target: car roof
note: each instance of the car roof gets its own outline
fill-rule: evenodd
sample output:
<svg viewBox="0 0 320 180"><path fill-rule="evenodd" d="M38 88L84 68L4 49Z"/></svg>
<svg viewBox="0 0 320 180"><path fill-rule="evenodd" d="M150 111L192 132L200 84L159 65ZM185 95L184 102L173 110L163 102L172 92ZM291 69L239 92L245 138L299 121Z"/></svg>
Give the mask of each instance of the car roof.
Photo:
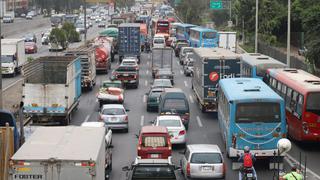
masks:
<svg viewBox="0 0 320 180"><path fill-rule="evenodd" d="M103 105L102 109L113 108L120 108L124 109L124 106L121 104L107 104Z"/></svg>
<svg viewBox="0 0 320 180"><path fill-rule="evenodd" d="M162 126L143 126L141 129L141 133L168 133L167 128Z"/></svg>
<svg viewBox="0 0 320 180"><path fill-rule="evenodd" d="M157 116L157 120L181 120L181 117L177 115L160 115L162 116Z"/></svg>
<svg viewBox="0 0 320 180"><path fill-rule="evenodd" d="M86 127L105 127L105 123L101 122L83 122L81 125L81 126Z"/></svg>
<svg viewBox="0 0 320 180"><path fill-rule="evenodd" d="M188 145L187 146L187 147L190 151L192 153L202 152L206 152L221 153L221 151L218 145L214 144L190 144Z"/></svg>

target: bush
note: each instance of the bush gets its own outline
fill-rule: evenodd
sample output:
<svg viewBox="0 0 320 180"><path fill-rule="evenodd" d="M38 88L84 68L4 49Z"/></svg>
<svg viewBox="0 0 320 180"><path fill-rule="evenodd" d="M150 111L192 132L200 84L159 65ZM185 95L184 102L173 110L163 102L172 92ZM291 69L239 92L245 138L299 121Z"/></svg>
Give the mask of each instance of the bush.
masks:
<svg viewBox="0 0 320 180"><path fill-rule="evenodd" d="M50 43L56 43L60 45L64 48L68 47L67 46L67 39L66 34L64 30L57 28L53 28L51 32L49 38Z"/></svg>

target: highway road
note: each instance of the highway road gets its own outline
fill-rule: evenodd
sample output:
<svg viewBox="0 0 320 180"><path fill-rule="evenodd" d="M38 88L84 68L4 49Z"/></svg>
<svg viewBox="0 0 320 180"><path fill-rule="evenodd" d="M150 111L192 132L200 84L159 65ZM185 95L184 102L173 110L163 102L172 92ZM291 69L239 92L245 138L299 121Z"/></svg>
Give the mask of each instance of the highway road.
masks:
<svg viewBox="0 0 320 180"><path fill-rule="evenodd" d="M146 111L145 94L148 90L152 81L150 65L150 55L143 52L140 67L140 84L138 89L129 89L125 90L126 95L125 106L130 109L129 116L129 133L114 132L113 139L114 148L113 151L113 170L111 176L111 180L120 180L125 179L125 173L121 171L122 167L130 164L134 159L137 152L136 148L137 144L137 139L135 135L139 133L141 126L150 124L150 121L156 117L158 113L151 113ZM205 143L218 144L223 151L225 152L221 137L216 114L203 114L199 109L196 101L191 90L191 78L183 75L182 67L178 64L178 60L174 57L175 86L184 90L189 100L191 112L190 126L188 132L187 144L200 143ZM48 46L41 45L40 37L42 32L50 28L49 19L38 17L30 21L22 19L16 21L12 24L1 24L6 38L20 38L25 34L29 32L36 33L38 40L38 53L26 56L38 57L57 54L48 51ZM98 121L98 104L96 101L95 96L102 81L107 80L111 73L107 75L98 75L97 84L92 92L84 92L81 98L79 108L73 115L72 125L79 125L85 121ZM320 150L320 146L314 143L308 144L304 144L293 142L292 150L289 153L289 159L293 158L299 160L300 151L303 159L307 154L307 167L311 170L308 174L308 179L313 180L320 179L320 177L314 174L320 173L320 168L319 164L320 158L319 154ZM272 179L274 172L267 169L266 163L260 162L256 166L259 179L266 180ZM225 157L227 164L227 174L226 179L237 179L238 172L231 170L231 161ZM3 86L4 88L21 79L21 75L14 78L3 78ZM94 27L88 30L88 39L95 37L101 29L94 23ZM179 152L184 150L180 148L174 148L173 158L176 165L178 165L181 158ZM82 44L76 42L73 47ZM112 63L113 69L117 63ZM45 25L40 24L45 21ZM288 163L285 168L288 169Z"/></svg>

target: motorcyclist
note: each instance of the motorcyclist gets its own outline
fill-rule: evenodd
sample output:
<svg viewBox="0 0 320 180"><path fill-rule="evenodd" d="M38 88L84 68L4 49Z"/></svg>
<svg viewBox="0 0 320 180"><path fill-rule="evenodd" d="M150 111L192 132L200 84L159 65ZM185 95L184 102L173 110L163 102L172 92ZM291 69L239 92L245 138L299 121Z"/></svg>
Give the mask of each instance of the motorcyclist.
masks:
<svg viewBox="0 0 320 180"><path fill-rule="evenodd" d="M253 167L253 162L257 161L256 160L255 155L254 155L250 153L250 148L247 146L245 146L244 149L244 154L243 154L239 157L238 161L243 163L240 169L241 174L244 175L245 170L248 169L252 169L253 173L253 174L256 178L256 173Z"/></svg>
<svg viewBox="0 0 320 180"><path fill-rule="evenodd" d="M291 172L288 173L282 177L284 180L302 180L303 178L303 177L299 172L297 166L294 165L291 169Z"/></svg>

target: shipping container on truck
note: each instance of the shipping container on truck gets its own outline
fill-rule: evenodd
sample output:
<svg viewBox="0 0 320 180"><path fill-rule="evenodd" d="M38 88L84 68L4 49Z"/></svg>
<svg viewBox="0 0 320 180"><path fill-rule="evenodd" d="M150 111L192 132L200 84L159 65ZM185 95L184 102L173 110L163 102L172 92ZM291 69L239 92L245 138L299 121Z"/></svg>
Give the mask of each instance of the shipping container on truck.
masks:
<svg viewBox="0 0 320 180"><path fill-rule="evenodd" d="M172 72L173 62L173 49L168 47L164 48L152 48L152 59L151 57L152 76L154 79L156 72L157 74L158 69L162 68L171 69Z"/></svg>
<svg viewBox="0 0 320 180"><path fill-rule="evenodd" d="M118 37L119 49L118 51L120 63L122 61L123 57L128 56L134 56L138 58L140 61L140 51L141 53L140 46L140 24L138 23L124 23L119 25L119 35Z"/></svg>
<svg viewBox="0 0 320 180"><path fill-rule="evenodd" d="M96 38L95 38L94 42L93 47L95 47L95 52L96 58L95 56L96 62L96 70L97 72L101 72L108 73L108 69L109 71L111 68L112 50L113 39L112 37L100 36Z"/></svg>
<svg viewBox="0 0 320 180"><path fill-rule="evenodd" d="M236 36L236 32L224 32L220 31L219 33L218 31L219 37L219 48L222 48L230 50L233 52L236 52L236 45L237 41Z"/></svg>
<svg viewBox="0 0 320 180"><path fill-rule="evenodd" d="M81 95L81 60L79 57L69 56L45 56L32 61L32 62L26 64L23 68L23 87L22 100L24 103L24 114L31 117L34 124L58 124L67 125L70 123L72 116L72 112L75 110L79 103L79 99Z"/></svg>
<svg viewBox="0 0 320 180"><path fill-rule="evenodd" d="M194 56L193 54L194 62L194 71L192 81L192 88L193 90L202 112L217 112L217 93L218 83L220 79L240 77L240 56L229 50L221 48L193 48Z"/></svg>
<svg viewBox="0 0 320 180"><path fill-rule="evenodd" d="M5 75L11 75L12 77L16 76L16 74L20 72L22 66L26 63L25 48L25 43L23 39L2 39L1 42L1 52L2 52L1 56L1 60L2 74Z"/></svg>
<svg viewBox="0 0 320 180"><path fill-rule="evenodd" d="M74 49L70 49L64 54L67 56L79 56L79 57L81 61L81 86L82 88L92 90L94 85L96 84L96 67L95 62L96 64L95 55L95 49L92 47L82 47L84 46Z"/></svg>
<svg viewBox="0 0 320 180"><path fill-rule="evenodd" d="M10 169L9 180L34 179L57 180L104 180L108 176L107 171L106 150L107 148L105 140L105 127L84 127L69 126L65 127L38 127L16 153L12 156Z"/></svg>

